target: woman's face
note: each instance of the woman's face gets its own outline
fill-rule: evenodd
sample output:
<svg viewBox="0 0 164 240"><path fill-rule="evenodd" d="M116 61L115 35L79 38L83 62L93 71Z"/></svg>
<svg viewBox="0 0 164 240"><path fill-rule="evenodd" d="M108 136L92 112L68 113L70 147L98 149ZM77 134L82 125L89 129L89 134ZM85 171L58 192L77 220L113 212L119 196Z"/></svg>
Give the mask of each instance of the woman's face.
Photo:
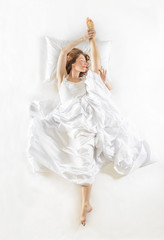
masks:
<svg viewBox="0 0 164 240"><path fill-rule="evenodd" d="M72 64L77 71L81 72L85 72L87 68L87 62L83 54L80 54L78 58L77 58L75 63L73 64Z"/></svg>

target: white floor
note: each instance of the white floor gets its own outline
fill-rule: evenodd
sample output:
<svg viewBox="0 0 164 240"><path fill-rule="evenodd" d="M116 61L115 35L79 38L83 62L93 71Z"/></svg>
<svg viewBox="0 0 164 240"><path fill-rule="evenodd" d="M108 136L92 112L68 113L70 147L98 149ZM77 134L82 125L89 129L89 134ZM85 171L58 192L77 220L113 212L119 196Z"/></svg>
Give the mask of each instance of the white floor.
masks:
<svg viewBox="0 0 164 240"><path fill-rule="evenodd" d="M163 45L164 35L162 28L164 20L164 3L160 1L135 0L115 1L73 1L22 1L18 0L12 1L0 1L0 67L0 127L0 167L1 171L0 178L0 240L7 240L103 240L164 240L164 143L163 139L164 131L163 91L164 73L163 69L164 49ZM97 38L104 39L112 39L113 43L111 65L112 69L113 98L124 114L131 119L138 129L143 138L147 139L151 147L152 153L157 156L158 162L138 169L132 174L128 176L118 175L113 169L112 163L105 167L97 176L91 192L91 203L94 210L87 215L87 223L85 227L81 225L79 220L81 199L80 187L67 181L53 173L33 174L32 169L25 156L27 130L28 124L28 104L37 85L43 83L45 70L45 47L44 36L47 35L61 39L78 39L85 31L85 20L88 15L96 22Z"/></svg>

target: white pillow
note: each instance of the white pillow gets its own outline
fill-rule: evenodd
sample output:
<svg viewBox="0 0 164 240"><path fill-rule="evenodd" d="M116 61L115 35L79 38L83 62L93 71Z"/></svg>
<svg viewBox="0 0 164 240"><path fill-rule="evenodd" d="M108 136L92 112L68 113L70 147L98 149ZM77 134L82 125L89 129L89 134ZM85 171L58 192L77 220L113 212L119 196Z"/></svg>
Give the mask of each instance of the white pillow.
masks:
<svg viewBox="0 0 164 240"><path fill-rule="evenodd" d="M45 39L46 39L47 51L47 57L46 70L46 74L44 82L49 82L53 80L54 82L55 78L55 75L57 66L58 58L62 48L63 48L74 41L72 41L60 40L46 36ZM103 68L107 70L107 78L110 82L111 81L110 66L110 62L111 50L112 40L101 41L96 39L96 41L99 51ZM75 46L75 47L80 49L91 57L91 54L89 42L88 40L87 40L83 42Z"/></svg>

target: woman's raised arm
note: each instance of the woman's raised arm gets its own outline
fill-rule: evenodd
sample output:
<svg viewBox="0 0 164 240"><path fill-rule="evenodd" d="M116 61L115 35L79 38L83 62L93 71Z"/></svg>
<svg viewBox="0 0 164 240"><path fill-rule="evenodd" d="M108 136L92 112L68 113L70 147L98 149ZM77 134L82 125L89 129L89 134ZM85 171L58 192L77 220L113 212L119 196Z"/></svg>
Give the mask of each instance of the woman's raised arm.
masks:
<svg viewBox="0 0 164 240"><path fill-rule="evenodd" d="M71 43L63 48L62 51L64 51L66 53L70 52L74 47L82 42L83 42L90 39L92 36L93 38L93 34L90 32L86 31L86 33L80 38Z"/></svg>
<svg viewBox="0 0 164 240"><path fill-rule="evenodd" d="M62 51L63 51L67 54L69 52L77 45L86 40L86 39L83 35L82 37L74 41L68 45L63 48Z"/></svg>
<svg viewBox="0 0 164 240"><path fill-rule="evenodd" d="M58 88L59 88L63 80L63 77L67 75L66 67L67 59L67 53L71 51L74 46L75 46L84 41L85 41L85 36L83 36L77 40L73 42L67 46L63 48L62 49L59 56L57 64L57 71L56 75L58 80Z"/></svg>

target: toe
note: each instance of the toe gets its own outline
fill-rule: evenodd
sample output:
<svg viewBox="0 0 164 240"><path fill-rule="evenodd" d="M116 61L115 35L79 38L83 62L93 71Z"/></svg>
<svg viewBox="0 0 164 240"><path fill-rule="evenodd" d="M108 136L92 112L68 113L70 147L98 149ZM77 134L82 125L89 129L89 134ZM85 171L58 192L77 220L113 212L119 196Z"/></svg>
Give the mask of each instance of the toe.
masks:
<svg viewBox="0 0 164 240"><path fill-rule="evenodd" d="M85 220L82 222L83 226L87 225L86 224L86 221Z"/></svg>
<svg viewBox="0 0 164 240"><path fill-rule="evenodd" d="M85 226L86 224L86 218L81 218L81 224Z"/></svg>

